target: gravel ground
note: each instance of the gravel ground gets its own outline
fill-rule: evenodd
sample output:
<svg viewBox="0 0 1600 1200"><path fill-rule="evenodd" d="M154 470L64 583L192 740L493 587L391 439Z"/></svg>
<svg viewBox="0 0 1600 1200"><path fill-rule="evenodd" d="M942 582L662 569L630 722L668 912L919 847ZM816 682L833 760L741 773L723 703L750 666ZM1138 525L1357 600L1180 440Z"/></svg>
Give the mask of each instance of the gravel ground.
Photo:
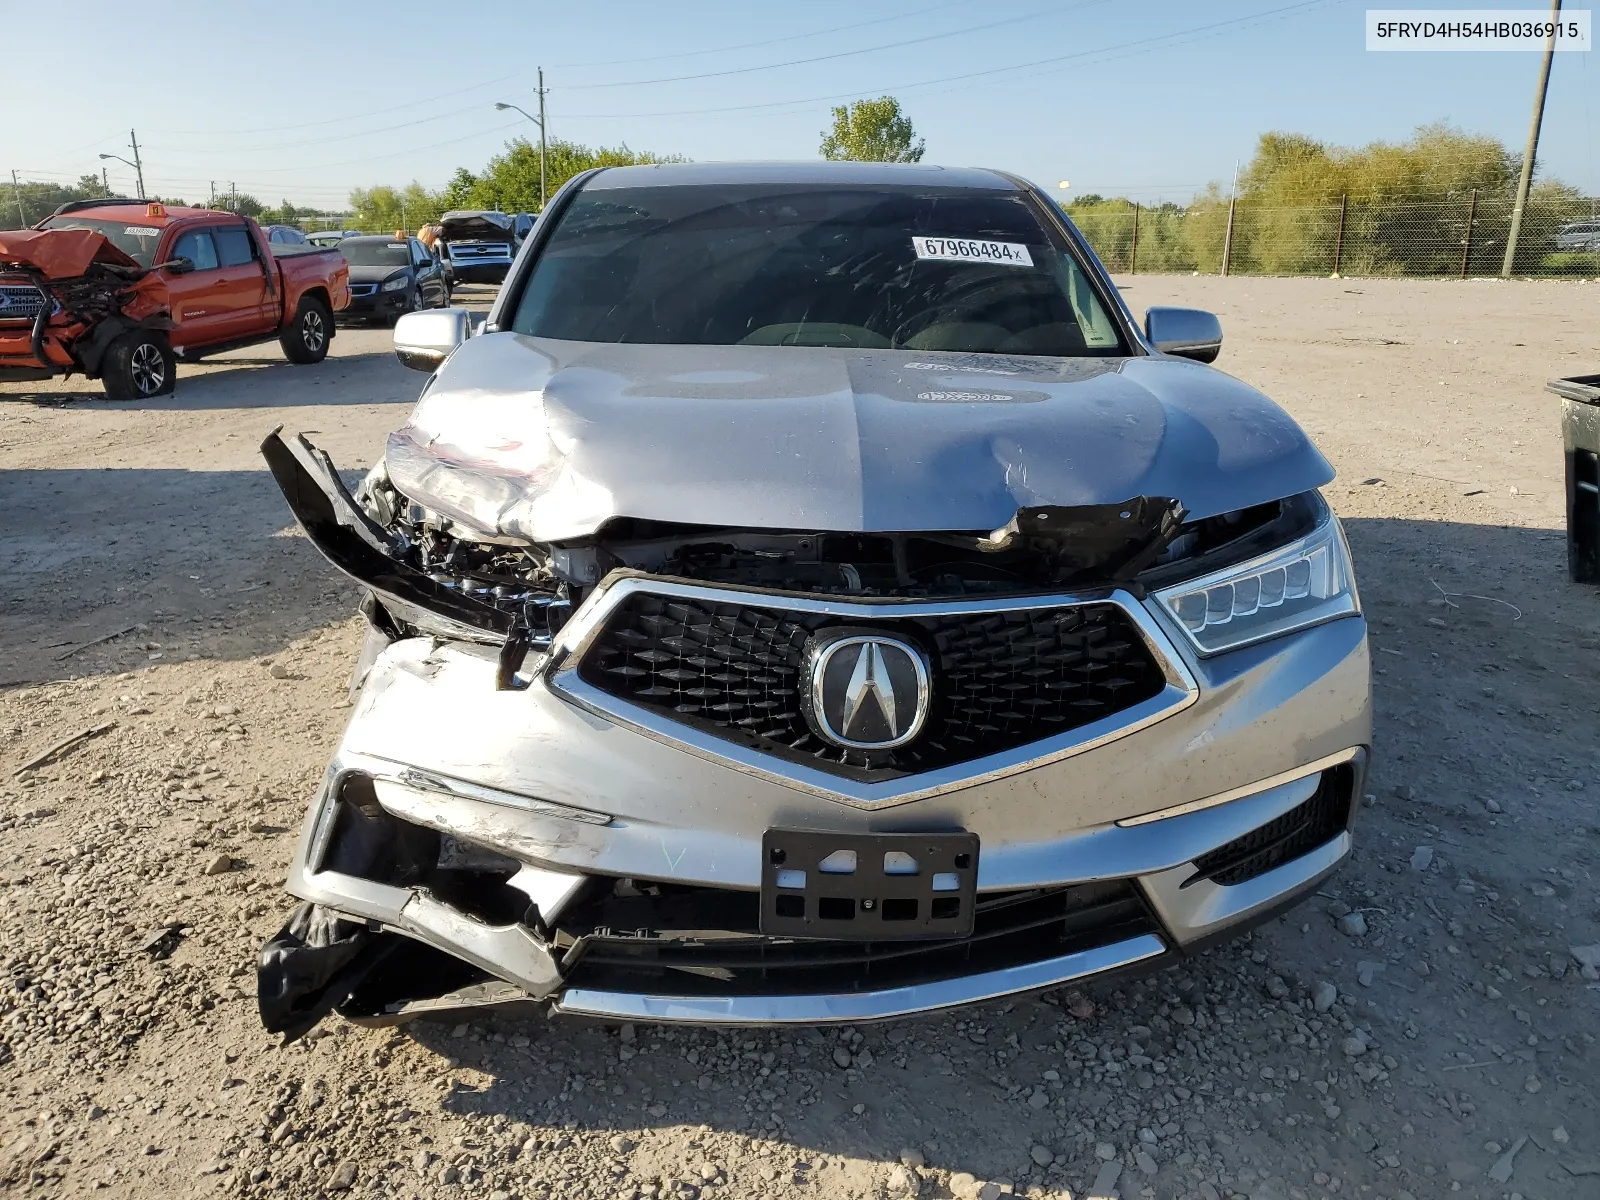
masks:
<svg viewBox="0 0 1600 1200"><path fill-rule="evenodd" d="M299 369L251 351L185 370L175 398L114 407L80 385L0 388L0 646L0 832L0 1188L28 1194L550 1197L1030 1196L1156 1198L1590 1198L1600 1195L1600 975L1596 854L1600 847L1600 593L1565 581L1558 409L1543 380L1597 369L1600 287L1587 284L1166 278L1124 280L1133 304L1197 303L1220 311L1230 340L1219 365L1265 388L1307 425L1341 473L1327 492L1349 528L1375 648L1376 760L1353 861L1313 900L1248 937L1135 982L1096 985L884 1026L771 1033L590 1027L529 1014L373 1031L328 1021L315 1037L283 1049L258 1028L253 956L291 907L280 886L307 798L338 736L358 633L353 594L297 535L254 451L266 429L313 430L344 467L369 463L422 381L393 363L383 331L345 331L326 365ZM41 767L18 769L67 735L96 731Z"/></svg>

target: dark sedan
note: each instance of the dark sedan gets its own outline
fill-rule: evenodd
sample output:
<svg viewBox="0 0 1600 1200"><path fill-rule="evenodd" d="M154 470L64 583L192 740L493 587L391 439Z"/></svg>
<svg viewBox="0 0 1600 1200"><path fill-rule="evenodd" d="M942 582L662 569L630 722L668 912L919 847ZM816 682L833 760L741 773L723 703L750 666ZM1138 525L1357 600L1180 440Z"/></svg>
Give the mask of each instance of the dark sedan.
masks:
<svg viewBox="0 0 1600 1200"><path fill-rule="evenodd" d="M450 303L450 290L440 263L416 238L373 236L360 236L343 239L338 248L350 264L351 305L339 315L346 320L384 320L391 324L406 312L446 306Z"/></svg>

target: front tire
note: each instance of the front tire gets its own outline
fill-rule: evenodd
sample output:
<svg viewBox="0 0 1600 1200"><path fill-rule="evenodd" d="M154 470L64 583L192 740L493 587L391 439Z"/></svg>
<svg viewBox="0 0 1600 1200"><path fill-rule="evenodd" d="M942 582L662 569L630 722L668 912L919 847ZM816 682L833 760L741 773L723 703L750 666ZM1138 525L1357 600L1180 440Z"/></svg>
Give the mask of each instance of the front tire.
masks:
<svg viewBox="0 0 1600 1200"><path fill-rule="evenodd" d="M103 359L101 378L108 399L119 402L152 398L173 393L176 377L176 359L164 336L150 330L135 330L120 336L107 350Z"/></svg>
<svg viewBox="0 0 1600 1200"><path fill-rule="evenodd" d="M291 323L280 335L280 344L286 357L292 363L307 365L322 361L327 355L333 331L333 316L326 304L313 296L302 299Z"/></svg>

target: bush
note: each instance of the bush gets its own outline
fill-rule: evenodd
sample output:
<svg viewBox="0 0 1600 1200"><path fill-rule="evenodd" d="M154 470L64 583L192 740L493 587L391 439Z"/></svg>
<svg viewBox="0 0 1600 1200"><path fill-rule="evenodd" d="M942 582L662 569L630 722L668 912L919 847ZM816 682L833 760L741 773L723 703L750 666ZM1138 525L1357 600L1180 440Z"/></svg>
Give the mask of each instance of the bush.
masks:
<svg viewBox="0 0 1600 1200"><path fill-rule="evenodd" d="M1566 251L1545 254L1539 260L1535 273L1543 275L1558 275L1600 277L1600 253L1590 252Z"/></svg>

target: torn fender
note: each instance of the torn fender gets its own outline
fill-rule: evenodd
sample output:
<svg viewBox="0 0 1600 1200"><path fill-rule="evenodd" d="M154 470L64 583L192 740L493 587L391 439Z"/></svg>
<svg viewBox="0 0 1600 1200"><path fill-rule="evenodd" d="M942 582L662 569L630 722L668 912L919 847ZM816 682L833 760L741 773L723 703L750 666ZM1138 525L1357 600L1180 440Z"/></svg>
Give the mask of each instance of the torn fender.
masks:
<svg viewBox="0 0 1600 1200"><path fill-rule="evenodd" d="M452 589L400 560L394 539L361 510L339 476L328 455L299 434L292 445L282 440L281 426L269 433L260 449L293 514L311 542L336 568L386 598L417 607L469 627L502 636L511 629L512 615Z"/></svg>

